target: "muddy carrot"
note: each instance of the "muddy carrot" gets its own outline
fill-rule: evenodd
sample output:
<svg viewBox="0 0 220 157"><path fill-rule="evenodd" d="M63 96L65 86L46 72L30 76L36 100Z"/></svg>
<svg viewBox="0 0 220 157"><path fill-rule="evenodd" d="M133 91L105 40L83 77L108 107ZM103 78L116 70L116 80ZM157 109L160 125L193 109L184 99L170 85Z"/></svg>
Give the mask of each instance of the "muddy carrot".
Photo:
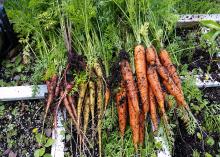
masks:
<svg viewBox="0 0 220 157"><path fill-rule="evenodd" d="M129 98L128 96L127 98L128 103L129 117L130 125L132 132L132 137L135 150L137 151L139 142L139 113L135 112L135 110L133 106L132 102Z"/></svg>
<svg viewBox="0 0 220 157"><path fill-rule="evenodd" d="M154 132L157 131L158 127L158 123L156 109L156 105L155 96L154 95L151 87L149 87L149 97L150 111L150 115L152 122L153 126L153 130Z"/></svg>
<svg viewBox="0 0 220 157"><path fill-rule="evenodd" d="M67 111L74 123L75 124L76 124L76 120L71 108L69 103L67 97L64 97L63 102L65 106L65 107L67 110ZM63 93L65 92L61 91L61 95L63 95Z"/></svg>
<svg viewBox="0 0 220 157"><path fill-rule="evenodd" d="M75 101L71 95L67 95L67 99L68 99L70 105L73 112L74 117L77 119L78 119L77 116L77 114L75 106L75 104L76 106Z"/></svg>
<svg viewBox="0 0 220 157"><path fill-rule="evenodd" d="M108 86L106 86L105 93L105 107L104 111L106 111L110 98L110 90Z"/></svg>
<svg viewBox="0 0 220 157"><path fill-rule="evenodd" d="M139 144L143 145L144 141L145 133L145 118L146 118L143 111L139 114Z"/></svg>
<svg viewBox="0 0 220 157"><path fill-rule="evenodd" d="M87 87L87 83L82 83L81 85L80 83L79 92L79 96L77 106L77 115L78 119L77 122L79 126L80 124L80 118L81 116L83 103Z"/></svg>
<svg viewBox="0 0 220 157"><path fill-rule="evenodd" d="M103 93L102 86L103 86L102 79L100 78L98 78L97 83L97 101L98 117L98 125L97 127L98 131L98 135L99 151L99 156L101 157L102 155L102 141L101 143L102 139L102 123L103 107L103 98L102 91Z"/></svg>
<svg viewBox="0 0 220 157"><path fill-rule="evenodd" d="M119 89L119 91L116 95L116 103L118 115L119 123L119 127L120 133L123 139L125 131L126 127L127 113L127 107L126 92L125 88L124 88L122 84L120 91Z"/></svg>
<svg viewBox="0 0 220 157"><path fill-rule="evenodd" d="M175 66L173 65L169 55L167 51L164 49L165 50L161 50L159 56L162 64L167 70L172 78L174 82L177 86L183 95L181 84L181 81L177 73Z"/></svg>
<svg viewBox="0 0 220 157"><path fill-rule="evenodd" d="M63 98L63 103L67 111L71 118L72 119L77 131L80 132L79 125L77 124L77 120L75 118L71 109L71 107L66 96ZM61 91L60 94L60 95L62 98L65 94L65 92Z"/></svg>
<svg viewBox="0 0 220 157"><path fill-rule="evenodd" d="M96 97L95 92L95 85L93 81L89 81L89 90L90 104L90 109L92 120L92 127L94 127L94 118L95 114L94 116L95 106L95 95Z"/></svg>
<svg viewBox="0 0 220 157"><path fill-rule="evenodd" d="M150 88L151 86L154 95L155 95L159 105L163 113L165 112L164 105L164 99L162 90L159 80L158 75L156 71L156 68L152 66L149 66L147 71L147 75L149 83L150 83Z"/></svg>
<svg viewBox="0 0 220 157"><path fill-rule="evenodd" d="M57 75L55 75L49 80L51 81L46 81L48 92L48 97L46 106L44 119L46 119L47 114L50 107L53 101L54 97L54 93L56 91L54 91L56 86L57 80L58 79Z"/></svg>
<svg viewBox="0 0 220 157"><path fill-rule="evenodd" d="M174 96L178 104L182 105L186 108L188 109L188 106L184 98L184 97L180 91L179 88L178 89L174 82L173 83L171 79L170 81L163 80L163 83L169 93Z"/></svg>
<svg viewBox="0 0 220 157"><path fill-rule="evenodd" d="M168 119L166 113L165 114L165 109L164 104L165 102L161 86L159 80L158 75L156 71L156 67L150 66L149 66L147 71L147 75L149 83L150 83L150 87L152 88L153 93L155 96L159 105L159 108L163 119L165 123L168 123Z"/></svg>
<svg viewBox="0 0 220 157"><path fill-rule="evenodd" d="M147 51L146 49L146 55L148 63L153 66L156 66L156 69L158 73L162 78L166 80L170 79L169 73L168 72L164 66L162 65L160 61L157 53L155 48L153 47L152 46L150 50L152 51Z"/></svg>
<svg viewBox="0 0 220 157"><path fill-rule="evenodd" d="M83 126L83 130L85 134L86 134L86 133L88 126L89 118L90 108L89 110L90 102L90 98L88 93L85 98L84 109L83 116L84 116L83 120L84 120Z"/></svg>
<svg viewBox="0 0 220 157"><path fill-rule="evenodd" d="M122 60L120 63L120 68L123 80L124 80L125 84L126 92L127 92L127 96L130 100L132 105L133 105L134 110L138 115L140 111L139 106L139 104L137 92L137 88L134 80L133 75L129 62L126 60Z"/></svg>
<svg viewBox="0 0 220 157"><path fill-rule="evenodd" d="M134 54L135 68L137 79L138 87L140 94L142 105L142 111L144 115L145 119L147 114L147 113L149 109L148 98L148 85L147 76L146 71L147 73L147 67L145 54L145 50L143 46L141 45L137 45L135 48Z"/></svg>

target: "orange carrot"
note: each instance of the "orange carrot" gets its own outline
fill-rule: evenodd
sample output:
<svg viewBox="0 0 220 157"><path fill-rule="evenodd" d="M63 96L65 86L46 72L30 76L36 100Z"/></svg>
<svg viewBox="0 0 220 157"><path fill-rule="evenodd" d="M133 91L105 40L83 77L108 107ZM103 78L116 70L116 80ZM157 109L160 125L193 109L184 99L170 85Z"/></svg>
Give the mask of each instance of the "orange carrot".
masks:
<svg viewBox="0 0 220 157"><path fill-rule="evenodd" d="M165 67L163 67L160 61L157 53L155 48L154 47L150 48L154 50L153 51L149 51L145 50L147 51L146 53L146 57L149 59L147 59L149 64L154 65L155 65L158 73L162 78L166 80L170 79L170 77L168 73L168 72ZM150 61L152 62L153 59L155 61L154 64L151 64Z"/></svg>
<svg viewBox="0 0 220 157"><path fill-rule="evenodd" d="M152 88L153 93L155 96L159 105L159 108L163 119L165 123L168 123L168 119L166 114L165 111L164 102L165 102L163 94L159 80L158 75L156 71L156 67L150 66L149 66L147 71L147 75L149 83L150 83L150 87Z"/></svg>
<svg viewBox="0 0 220 157"><path fill-rule="evenodd" d="M175 66L173 65L168 53L165 49L163 50L161 50L159 56L162 64L168 71L175 84L176 84L182 94L183 94L181 85L181 81L177 73Z"/></svg>
<svg viewBox="0 0 220 157"><path fill-rule="evenodd" d="M146 119L144 112L142 111L139 115L139 144L143 145L142 144L144 143L145 131L145 117Z"/></svg>
<svg viewBox="0 0 220 157"><path fill-rule="evenodd" d="M140 110L139 108L139 104L137 92L137 88L134 80L133 75L129 62L127 60L123 60L120 62L120 66L122 77L125 83L126 93L127 91L127 96L130 100L131 101L131 105L132 105L135 112L139 115Z"/></svg>
<svg viewBox="0 0 220 157"><path fill-rule="evenodd" d="M151 87L149 87L149 98L150 112L150 116L154 127L153 128L154 133L156 130L157 132L158 126L157 116L156 109L156 103L154 95Z"/></svg>
<svg viewBox="0 0 220 157"><path fill-rule="evenodd" d="M182 105L186 108L188 109L188 106L184 98L184 97L180 91L179 88L178 89L174 82L173 83L171 79L170 81L163 80L163 83L166 88L170 93L170 94L174 96L178 104Z"/></svg>
<svg viewBox="0 0 220 157"><path fill-rule="evenodd" d="M139 113L135 112L135 110L132 103L131 99L128 96L127 98L128 102L129 116L130 124L132 132L132 137L135 150L137 151L138 147L139 139Z"/></svg>
<svg viewBox="0 0 220 157"><path fill-rule="evenodd" d="M135 48L134 55L135 67L137 79L138 85L138 87L140 94L142 105L142 111L144 115L145 119L147 114L147 113L149 109L148 98L148 84L146 70L147 72L147 66L145 56L145 50L143 46L141 45L137 45Z"/></svg>
<svg viewBox="0 0 220 157"><path fill-rule="evenodd" d="M149 83L150 83L150 88L151 86L154 95L155 95L159 105L163 113L165 112L164 105L164 99L162 90L159 80L158 75L156 71L156 68L152 66L149 66L147 71L147 75Z"/></svg>
<svg viewBox="0 0 220 157"><path fill-rule="evenodd" d="M106 86L105 95L105 107L104 111L106 111L110 98L110 88L109 90L108 86Z"/></svg>
<svg viewBox="0 0 220 157"><path fill-rule="evenodd" d="M126 95L126 91L124 87L122 86L120 90L116 95L116 104L118 113L119 125L119 126L120 133L123 139L125 131L126 127L127 113L127 106Z"/></svg>

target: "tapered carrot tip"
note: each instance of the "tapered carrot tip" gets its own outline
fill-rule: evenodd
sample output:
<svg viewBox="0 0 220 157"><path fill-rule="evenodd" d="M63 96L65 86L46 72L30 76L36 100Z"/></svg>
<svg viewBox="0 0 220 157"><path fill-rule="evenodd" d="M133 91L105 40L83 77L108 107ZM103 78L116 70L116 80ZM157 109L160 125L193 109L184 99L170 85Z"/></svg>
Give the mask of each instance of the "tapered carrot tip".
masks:
<svg viewBox="0 0 220 157"><path fill-rule="evenodd" d="M136 144L134 144L135 151L137 152L138 150L138 145Z"/></svg>

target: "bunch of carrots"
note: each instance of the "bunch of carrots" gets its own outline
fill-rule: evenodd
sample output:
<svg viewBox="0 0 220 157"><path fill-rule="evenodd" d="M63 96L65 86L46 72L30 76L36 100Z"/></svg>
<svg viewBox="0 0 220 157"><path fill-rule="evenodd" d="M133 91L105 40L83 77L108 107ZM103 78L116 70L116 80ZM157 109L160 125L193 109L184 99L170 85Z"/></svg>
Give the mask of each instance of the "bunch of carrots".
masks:
<svg viewBox="0 0 220 157"><path fill-rule="evenodd" d="M92 71L94 76L89 81L79 84L78 94L71 95L71 91L74 86L74 82L68 82L66 78L67 72L70 66L68 65L64 71L62 79L58 81L58 76L54 75L50 80L46 81L48 90L48 95L45 113L45 118L50 108L52 103L58 99L54 111L54 127L57 128L57 116L60 105L64 105L70 117L81 140L81 141L86 134L88 130L89 122L89 118L91 115L91 121L92 135L93 140L97 131L98 133L98 141L100 152L101 150L101 138L102 120L104 108L106 108L110 98L110 92L107 87L104 93L103 86L104 88L103 74L102 69L99 63L95 63ZM99 115L96 118L95 114ZM96 122L97 119L97 123ZM96 125L97 124L97 128Z"/></svg>
<svg viewBox="0 0 220 157"><path fill-rule="evenodd" d="M134 146L137 151L139 145L143 145L144 141L145 134L146 118L149 113L153 126L153 130L156 134L158 127L158 117L157 113L158 111L162 121L167 125L169 120L167 116L165 105L166 95L169 94L173 96L177 102L178 106L182 106L188 110L189 109L184 97L181 85L181 81L176 70L175 66L173 65L168 52L164 49L160 50L159 54L157 53L155 48L152 46L145 48L141 45L137 45L134 50L134 61L136 77L134 77L129 61L126 59L121 59L120 64L121 82L119 90L116 95L116 104L118 113L119 123L119 128L121 136L123 137L125 132L127 120L129 115L131 131L132 129L132 137ZM165 87L166 91L163 91L161 87ZM170 104L167 105L171 108Z"/></svg>

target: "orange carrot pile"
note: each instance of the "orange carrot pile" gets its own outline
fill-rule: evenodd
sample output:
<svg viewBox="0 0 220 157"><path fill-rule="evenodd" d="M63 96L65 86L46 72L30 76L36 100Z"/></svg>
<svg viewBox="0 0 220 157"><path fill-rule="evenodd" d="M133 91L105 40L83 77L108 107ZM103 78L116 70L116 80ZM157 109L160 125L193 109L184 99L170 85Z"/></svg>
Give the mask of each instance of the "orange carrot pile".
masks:
<svg viewBox="0 0 220 157"><path fill-rule="evenodd" d="M134 50L134 61L135 71L136 77L134 77L128 58L122 58L120 62L120 68L121 78L125 85L125 89L126 93L124 93L120 90L116 95L116 102L118 111L120 132L123 137L126 122L125 110L126 102L121 103L122 95L127 97L128 109L130 125L132 132L133 143L136 150L137 150L138 146L144 144L146 122L147 122L146 117L149 113L152 123L153 130L156 134L158 127L158 118L162 118L161 119L165 125L169 123L168 117L166 113L166 100L165 97L170 94L175 98L177 103L182 106L188 109L188 106L186 102L182 91L181 82L176 70L174 66L171 61L167 51L162 50L158 56L156 49L152 46L145 48L141 45L137 45ZM162 90L165 86L166 91ZM157 113L161 113L158 116Z"/></svg>

